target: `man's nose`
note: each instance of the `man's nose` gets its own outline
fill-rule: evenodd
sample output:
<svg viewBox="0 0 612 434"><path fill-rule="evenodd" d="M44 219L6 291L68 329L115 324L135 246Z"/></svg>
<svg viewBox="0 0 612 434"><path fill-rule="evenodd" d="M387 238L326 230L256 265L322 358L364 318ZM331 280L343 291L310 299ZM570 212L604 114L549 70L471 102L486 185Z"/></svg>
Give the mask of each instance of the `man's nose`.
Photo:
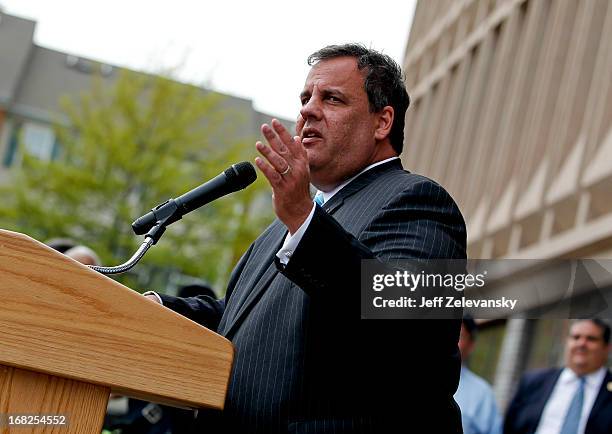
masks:
<svg viewBox="0 0 612 434"><path fill-rule="evenodd" d="M310 119L315 119L317 120L321 118L322 114L322 109L321 104L318 98L312 97L304 104L300 110L300 113L303 119L307 120Z"/></svg>
<svg viewBox="0 0 612 434"><path fill-rule="evenodd" d="M575 340L575 342L576 346L581 347L582 347L586 346L587 342L587 339L582 337L580 337Z"/></svg>

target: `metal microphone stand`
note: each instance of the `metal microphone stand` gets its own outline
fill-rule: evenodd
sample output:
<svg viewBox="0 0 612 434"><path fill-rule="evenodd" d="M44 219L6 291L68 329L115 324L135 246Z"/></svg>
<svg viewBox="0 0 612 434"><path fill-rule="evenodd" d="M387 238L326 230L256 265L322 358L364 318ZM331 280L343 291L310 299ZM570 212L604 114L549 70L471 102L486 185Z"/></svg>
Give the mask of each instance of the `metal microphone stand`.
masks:
<svg viewBox="0 0 612 434"><path fill-rule="evenodd" d="M112 267L89 265L90 268L105 275L116 274L122 273L129 270L135 266L150 248L152 246L159 240L165 231L169 220L177 209L178 207L172 199L171 205L165 208L163 215L159 215L159 219L151 229L145 234L143 243L128 261L120 265Z"/></svg>

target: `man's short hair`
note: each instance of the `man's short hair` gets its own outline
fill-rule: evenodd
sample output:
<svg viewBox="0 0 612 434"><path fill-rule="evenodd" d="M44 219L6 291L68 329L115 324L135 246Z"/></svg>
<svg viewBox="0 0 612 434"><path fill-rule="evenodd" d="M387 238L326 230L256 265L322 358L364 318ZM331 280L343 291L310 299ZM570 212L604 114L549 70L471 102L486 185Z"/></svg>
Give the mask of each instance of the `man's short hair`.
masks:
<svg viewBox="0 0 612 434"><path fill-rule="evenodd" d="M591 322L601 329L602 333L602 337L605 345L608 345L610 342L611 333L611 329L610 325L606 322L599 318L587 318L583 319L579 319L572 321L572 325L579 322L587 321Z"/></svg>
<svg viewBox="0 0 612 434"><path fill-rule="evenodd" d="M74 259L76 258L78 260L83 257L89 258L92 263L91 265L95 265L97 266L101 265L101 261L99 257L93 250L86 246L82 245L77 245L77 246L70 248L64 252L65 255Z"/></svg>
<svg viewBox="0 0 612 434"><path fill-rule="evenodd" d="M61 253L65 253L68 250L72 248L77 246L77 244L74 240L67 238L54 238L46 241L45 242L46 245Z"/></svg>
<svg viewBox="0 0 612 434"><path fill-rule="evenodd" d="M356 58L359 70L366 69L366 74L364 82L371 112L380 112L386 105L394 108L394 119L389 136L391 145L398 155L402 153L404 137L405 114L410 104L409 96L406 90L400 66L389 56L359 44L351 43L342 45L329 45L313 53L308 57L307 61L310 66L322 60L346 56Z"/></svg>
<svg viewBox="0 0 612 434"><path fill-rule="evenodd" d="M180 297L194 297L204 295L209 296L216 299L216 295L215 292L211 286L204 282L196 282L194 283L187 284L178 288L177 295Z"/></svg>

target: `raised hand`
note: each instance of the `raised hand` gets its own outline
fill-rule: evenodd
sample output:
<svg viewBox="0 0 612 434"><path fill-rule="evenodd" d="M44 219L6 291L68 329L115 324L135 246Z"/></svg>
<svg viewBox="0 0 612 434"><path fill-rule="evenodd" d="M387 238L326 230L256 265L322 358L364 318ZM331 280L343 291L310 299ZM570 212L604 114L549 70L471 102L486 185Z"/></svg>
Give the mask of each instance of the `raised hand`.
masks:
<svg viewBox="0 0 612 434"><path fill-rule="evenodd" d="M310 174L307 155L299 136L292 137L284 126L278 120L273 119L270 125L266 124L262 125L261 130L268 143L268 147L258 140L256 147L264 158L256 157L255 163L267 179L273 189L273 200L274 210L279 219L286 225L291 234L295 233L306 219L312 209L313 205L310 195Z"/></svg>

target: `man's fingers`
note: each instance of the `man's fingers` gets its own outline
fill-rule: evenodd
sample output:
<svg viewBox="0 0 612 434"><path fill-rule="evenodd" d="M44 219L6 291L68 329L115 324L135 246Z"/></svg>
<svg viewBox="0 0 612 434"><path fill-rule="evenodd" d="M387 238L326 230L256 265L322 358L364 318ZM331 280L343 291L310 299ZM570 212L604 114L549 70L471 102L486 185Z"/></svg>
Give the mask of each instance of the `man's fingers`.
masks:
<svg viewBox="0 0 612 434"><path fill-rule="evenodd" d="M300 143L296 143L295 137L290 135L290 134L287 130L277 119L272 119L272 126L274 130L282 142L286 143L289 149L292 156L295 157L301 156L303 152L303 148Z"/></svg>
<svg viewBox="0 0 612 434"><path fill-rule="evenodd" d="M300 136L294 136L293 138L293 142L296 149L295 151L295 155L300 156L307 160L307 156L306 149L303 147L302 142Z"/></svg>
<svg viewBox="0 0 612 434"><path fill-rule="evenodd" d="M278 173L282 173L286 171L290 164L282 157L274 151L271 147L267 146L262 143L258 141L256 145L257 150L267 159L269 163Z"/></svg>
<svg viewBox="0 0 612 434"><path fill-rule="evenodd" d="M305 124L305 120L300 113L297 117L296 121L295 134L299 136L301 135L303 129Z"/></svg>
<svg viewBox="0 0 612 434"><path fill-rule="evenodd" d="M267 124L262 124L261 131L264 136L272 149L273 149L278 153L284 156L288 156L289 150L286 145L279 137L271 127Z"/></svg>
<svg viewBox="0 0 612 434"><path fill-rule="evenodd" d="M159 303L159 301L157 297L151 294L149 294L144 297L146 298L155 302L155 303Z"/></svg>
<svg viewBox="0 0 612 434"><path fill-rule="evenodd" d="M268 180L273 187L281 181L282 177L277 170L274 169L270 164L265 162L262 158L258 157L254 160L257 166Z"/></svg>
<svg viewBox="0 0 612 434"><path fill-rule="evenodd" d="M293 137L291 136L287 130L281 123L281 122L276 119L272 119L272 126L274 130L282 142L290 146L293 141Z"/></svg>
<svg viewBox="0 0 612 434"><path fill-rule="evenodd" d="M264 158L256 158L255 163L266 177L270 183L273 189L284 188L284 186L293 185L297 182L300 185L309 183L309 175L306 151L302 145L300 137L296 136L292 137L282 124L274 118L271 123L272 127L267 124L263 124L261 128L262 133L267 141L269 146L260 141L256 142L256 148Z"/></svg>

